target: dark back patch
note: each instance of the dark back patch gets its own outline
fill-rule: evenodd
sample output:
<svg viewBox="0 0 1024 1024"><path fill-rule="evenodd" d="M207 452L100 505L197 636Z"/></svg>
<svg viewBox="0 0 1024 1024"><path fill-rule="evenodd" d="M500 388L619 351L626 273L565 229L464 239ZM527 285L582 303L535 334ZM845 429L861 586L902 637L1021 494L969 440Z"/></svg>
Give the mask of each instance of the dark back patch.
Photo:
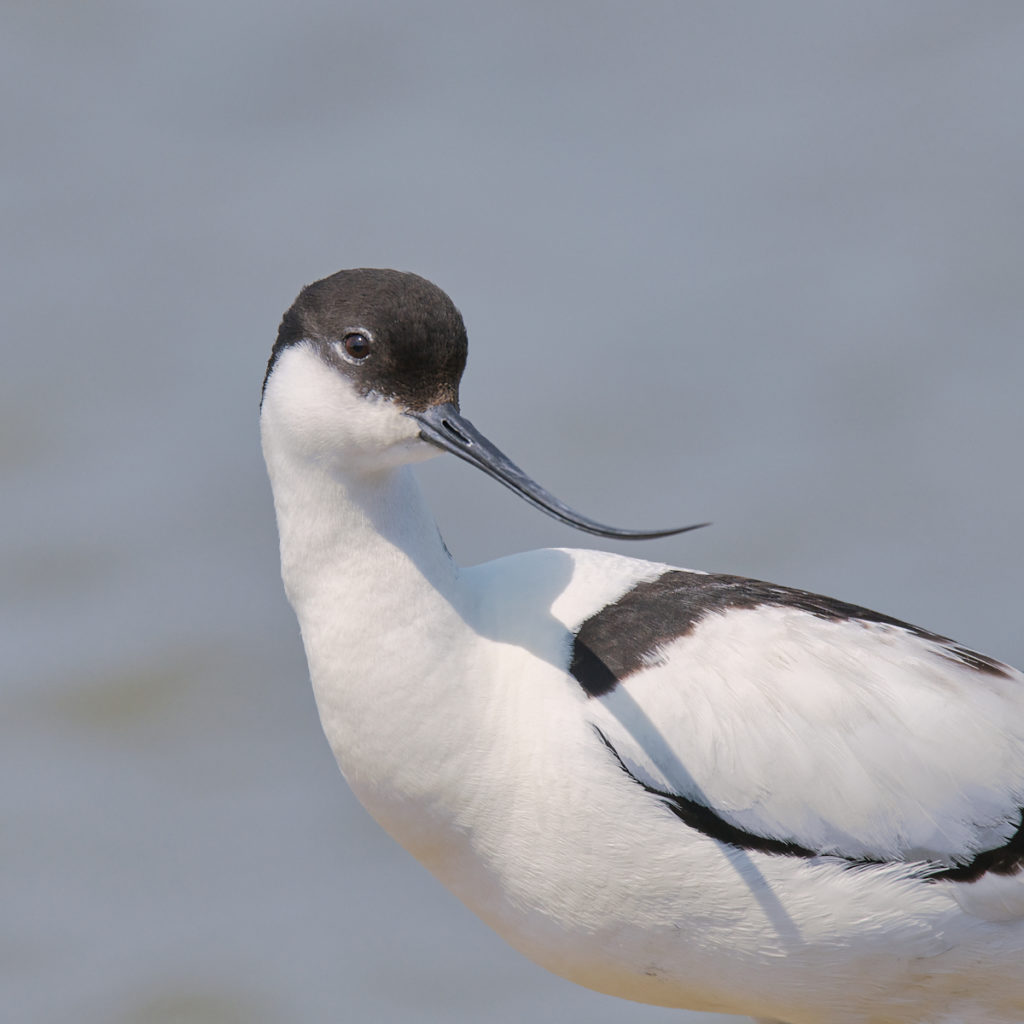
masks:
<svg viewBox="0 0 1024 1024"><path fill-rule="evenodd" d="M638 584L616 601L606 606L583 623L574 636L570 672L592 698L609 693L619 682L648 665L661 647L692 632L702 619L710 614L763 607L790 607L830 621L857 621L894 626L942 646L942 656L983 673L1010 677L1010 670L999 662L958 645L947 638L886 615L865 608L812 593L739 576L670 570L655 580Z"/></svg>

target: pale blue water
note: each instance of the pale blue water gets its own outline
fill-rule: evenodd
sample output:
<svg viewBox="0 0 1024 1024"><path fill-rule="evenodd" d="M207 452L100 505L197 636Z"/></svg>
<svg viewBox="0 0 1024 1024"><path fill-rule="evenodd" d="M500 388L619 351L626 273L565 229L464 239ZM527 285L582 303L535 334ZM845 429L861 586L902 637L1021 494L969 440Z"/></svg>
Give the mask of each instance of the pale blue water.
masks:
<svg viewBox="0 0 1024 1024"><path fill-rule="evenodd" d="M584 512L625 526L715 520L710 531L619 550L816 589L918 622L1007 660L1023 663L1021 575L1024 204L1024 12L1018 4L402 3L227 3L8 3L2 16L5 357L0 383L0 589L4 696L0 733L0 998L10 1021L132 1024L330 1021L640 1024L698 1018L595 996L545 974L502 945L372 824L345 789L319 731L295 625L278 584L274 523L257 444L258 389L278 318L303 283L347 265L386 265L418 271L448 290L465 313L473 341L463 411L542 482ZM450 548L467 562L539 545L590 544L450 458L423 469Z"/></svg>

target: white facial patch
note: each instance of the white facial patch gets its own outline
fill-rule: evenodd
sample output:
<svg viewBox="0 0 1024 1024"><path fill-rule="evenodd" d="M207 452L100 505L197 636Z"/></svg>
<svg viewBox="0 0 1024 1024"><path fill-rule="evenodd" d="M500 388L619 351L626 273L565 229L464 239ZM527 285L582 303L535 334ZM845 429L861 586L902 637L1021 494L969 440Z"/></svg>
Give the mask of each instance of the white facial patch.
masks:
<svg viewBox="0 0 1024 1024"><path fill-rule="evenodd" d="M291 454L334 463L341 469L375 471L426 459L440 452L421 438L419 425L393 399L361 394L344 374L321 358L315 343L311 341L294 344L282 351L267 382L261 417L265 443L284 446Z"/></svg>

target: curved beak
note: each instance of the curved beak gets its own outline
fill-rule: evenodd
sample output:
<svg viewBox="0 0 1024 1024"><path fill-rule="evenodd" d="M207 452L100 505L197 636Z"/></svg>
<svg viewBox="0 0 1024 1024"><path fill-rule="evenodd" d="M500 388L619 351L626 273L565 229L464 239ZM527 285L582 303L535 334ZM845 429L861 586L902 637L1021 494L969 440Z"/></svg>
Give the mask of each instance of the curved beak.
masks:
<svg viewBox="0 0 1024 1024"><path fill-rule="evenodd" d="M549 493L517 466L461 415L454 403L443 403L419 412L407 412L421 427L421 437L426 441L457 456L481 469L533 505L558 520L583 531L603 537L626 539L652 539L681 533L708 525L704 523L677 528L657 530L629 530L604 525L576 512Z"/></svg>

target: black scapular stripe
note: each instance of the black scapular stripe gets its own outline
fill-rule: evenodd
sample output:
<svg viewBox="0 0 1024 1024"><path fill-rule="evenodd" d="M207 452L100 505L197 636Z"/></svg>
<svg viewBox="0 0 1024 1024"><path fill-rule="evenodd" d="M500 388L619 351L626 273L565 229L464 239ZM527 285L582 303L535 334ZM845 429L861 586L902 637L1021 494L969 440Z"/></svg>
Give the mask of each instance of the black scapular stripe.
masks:
<svg viewBox="0 0 1024 1024"><path fill-rule="evenodd" d="M892 617L858 606L812 593L739 576L670 570L653 581L642 582L583 622L574 637L569 670L590 697L599 697L611 692L619 682L648 665L660 647L689 634L703 618L712 613L763 607L788 607L831 621L857 621L890 625L940 645L940 655L981 673L1009 677L1009 670L1002 663L961 646L947 638Z"/></svg>

